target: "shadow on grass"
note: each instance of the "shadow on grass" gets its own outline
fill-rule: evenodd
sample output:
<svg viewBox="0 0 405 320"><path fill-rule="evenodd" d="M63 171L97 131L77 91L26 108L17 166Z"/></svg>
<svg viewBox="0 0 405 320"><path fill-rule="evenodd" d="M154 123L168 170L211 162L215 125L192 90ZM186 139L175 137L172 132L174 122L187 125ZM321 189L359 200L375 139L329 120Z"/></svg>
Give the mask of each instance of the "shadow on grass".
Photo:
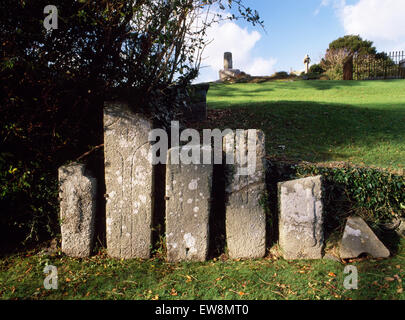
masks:
<svg viewBox="0 0 405 320"><path fill-rule="evenodd" d="M364 83L361 81L339 80L340 81L327 80L329 81L315 80L304 80L299 83L305 87L308 87L313 88L317 90L327 90L339 88L350 87L354 87L362 85Z"/></svg>
<svg viewBox="0 0 405 320"><path fill-rule="evenodd" d="M291 91L300 90L310 88L323 91L324 90L353 87L361 86L365 82L357 81L331 81L309 80L301 80L297 81L289 80L283 80L281 81L271 81L255 83L219 84L221 85L212 84L210 90L215 92L215 96L226 97L244 97L255 96L261 93L266 93L278 90Z"/></svg>
<svg viewBox="0 0 405 320"><path fill-rule="evenodd" d="M236 105L230 108L208 111L209 120L197 126L201 128L262 129L266 135L266 145L267 153L271 156L294 160L302 160L311 162L353 160L367 164L385 167L404 165L405 151L404 137L405 133L405 109L403 105L395 104L387 104L384 109L361 107L344 104L321 103L304 101L270 101Z"/></svg>

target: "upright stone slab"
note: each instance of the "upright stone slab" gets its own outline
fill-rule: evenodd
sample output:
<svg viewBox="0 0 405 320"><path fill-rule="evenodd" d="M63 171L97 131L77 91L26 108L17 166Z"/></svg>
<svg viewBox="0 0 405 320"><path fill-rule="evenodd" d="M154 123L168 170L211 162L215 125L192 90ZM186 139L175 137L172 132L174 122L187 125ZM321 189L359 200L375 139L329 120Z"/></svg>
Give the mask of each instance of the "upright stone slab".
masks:
<svg viewBox="0 0 405 320"><path fill-rule="evenodd" d="M266 247L266 218L264 206L262 202L266 193L265 174L266 161L265 160L265 137L263 132L258 130L238 131L235 133L229 134L224 137L224 150L227 158L230 156L235 158L234 164L230 164L228 159L225 167L226 185L226 236L228 252L231 259L244 258L249 259L260 258L265 255ZM240 155L246 155L248 161L246 165ZM248 153L248 145L252 151ZM254 145L256 150L252 150Z"/></svg>
<svg viewBox="0 0 405 320"><path fill-rule="evenodd" d="M152 128L152 123L140 114L136 114L129 110L127 103L106 103L104 110L104 147L106 194L107 200L106 207L107 247L109 255L113 257L126 259L135 258L141 258L145 259L150 257L153 202L153 190L154 170L149 157L150 144L148 140L149 133Z"/></svg>
<svg viewBox="0 0 405 320"><path fill-rule="evenodd" d="M322 249L324 244L323 223L322 184L322 176L318 176L278 183L279 197L279 243L285 259L322 259Z"/></svg>
<svg viewBox="0 0 405 320"><path fill-rule="evenodd" d="M59 181L60 213L62 241L62 251L69 256L73 257L82 258L90 256L93 242L97 195L97 180L86 173L84 164L72 164L60 167L58 171Z"/></svg>
<svg viewBox="0 0 405 320"><path fill-rule="evenodd" d="M209 219L211 207L211 199L213 168L213 164L185 164L181 162L175 165L170 155L179 151L179 148L171 148L168 153L168 159L166 169L166 229L167 259L169 262L188 261L205 261L208 253L209 239Z"/></svg>

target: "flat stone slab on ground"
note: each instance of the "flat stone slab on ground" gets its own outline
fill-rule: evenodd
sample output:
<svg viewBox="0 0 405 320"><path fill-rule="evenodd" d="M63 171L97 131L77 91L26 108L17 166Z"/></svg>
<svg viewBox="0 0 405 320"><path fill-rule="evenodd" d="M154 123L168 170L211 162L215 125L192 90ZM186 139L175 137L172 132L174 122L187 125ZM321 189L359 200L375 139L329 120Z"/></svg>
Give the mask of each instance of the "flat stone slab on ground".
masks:
<svg viewBox="0 0 405 320"><path fill-rule="evenodd" d="M323 222L322 185L322 176L318 176L278 183L279 195L279 242L285 259L322 259L322 250L324 245Z"/></svg>
<svg viewBox="0 0 405 320"><path fill-rule="evenodd" d="M378 238L364 220L359 217L350 217L347 221L342 240L340 247L340 257L343 259L355 258L359 257L363 253L367 253L376 258L386 258L390 256L390 252Z"/></svg>
<svg viewBox="0 0 405 320"><path fill-rule="evenodd" d="M88 175L85 171L85 165L74 163L59 168L58 173L59 177L60 217L61 221L62 251L67 255L73 257L82 258L90 256L93 243L97 196L97 182L95 178Z"/></svg>
<svg viewBox="0 0 405 320"><path fill-rule="evenodd" d="M104 144L105 166L105 176L107 200L106 206L107 246L108 254L113 257L126 259L137 258L146 259L150 257L150 250L152 243L152 235L153 191L154 169L150 160L150 144L148 140L149 133L152 128L152 122L141 115L133 113L125 103L106 103L104 110Z"/></svg>
<svg viewBox="0 0 405 320"><path fill-rule="evenodd" d="M224 148L225 154L233 154L237 160L234 165L230 164L225 166L226 186L226 236L228 252L231 259L250 259L261 258L265 255L266 249L266 215L263 201L266 193L265 174L266 170L265 149L265 137L263 132L259 130L246 130L239 136L234 134L229 134L224 137ZM236 156L241 150L250 158L247 166L241 165L242 161L237 159ZM256 145L256 153L247 155L248 139L251 139L251 145ZM248 169L254 162L255 166L254 170L243 175L238 174L238 169Z"/></svg>
<svg viewBox="0 0 405 320"><path fill-rule="evenodd" d="M180 148L171 148L168 153L168 160L166 168L166 229L167 259L169 262L188 261L205 261L208 255L209 239L209 221L211 206L211 200L213 168L212 164L177 164L172 164L170 156L172 152Z"/></svg>

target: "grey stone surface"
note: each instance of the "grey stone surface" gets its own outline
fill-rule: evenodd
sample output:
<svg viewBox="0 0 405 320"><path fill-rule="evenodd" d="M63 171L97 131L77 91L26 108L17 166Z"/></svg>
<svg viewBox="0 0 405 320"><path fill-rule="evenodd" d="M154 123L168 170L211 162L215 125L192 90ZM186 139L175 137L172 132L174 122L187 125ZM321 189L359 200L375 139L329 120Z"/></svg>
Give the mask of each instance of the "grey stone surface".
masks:
<svg viewBox="0 0 405 320"><path fill-rule="evenodd" d="M205 261L208 253L209 237L209 219L211 207L212 179L213 169L213 164L201 164L197 165L193 164L172 164L170 155L174 151L179 150L179 148L172 148L168 153L168 160L166 168L166 229L167 259L169 262L188 261Z"/></svg>
<svg viewBox="0 0 405 320"><path fill-rule="evenodd" d="M243 258L248 259L260 258L265 255L266 247L266 216L264 207L261 201L266 193L265 176L266 169L265 152L265 137L263 132L259 130L247 130L238 138L237 133L229 134L224 137L224 150L226 155L233 154L236 160L234 165L227 163L225 167L226 185L226 236L228 252L231 259ZM242 152L247 153L248 131L251 131L251 136L252 142L256 147L256 152L249 155L251 164L255 161L255 170L246 175L239 175L238 172L241 166L241 160L236 156Z"/></svg>
<svg viewBox="0 0 405 320"><path fill-rule="evenodd" d="M289 260L298 259L322 259L322 250L324 245L323 224L322 184L322 176L318 176L278 183L279 199L279 243L282 250L284 258Z"/></svg>
<svg viewBox="0 0 405 320"><path fill-rule="evenodd" d="M390 256L390 252L384 245L377 237L367 224L359 217L351 217L347 220L342 240L340 247L340 256L342 259L357 258L360 254L365 253L369 254L375 258L386 258Z"/></svg>
<svg viewBox="0 0 405 320"><path fill-rule="evenodd" d="M224 70L228 70L233 69L233 65L232 54L231 52L225 52L224 55Z"/></svg>
<svg viewBox="0 0 405 320"><path fill-rule="evenodd" d="M399 236L404 237L405 237L405 218L400 218L400 223L397 229L396 228L396 232L397 232Z"/></svg>
<svg viewBox="0 0 405 320"><path fill-rule="evenodd" d="M97 183L96 179L92 177L85 172L85 165L81 164L74 163L60 167L58 171L59 181L60 213L62 242L62 251L69 256L73 257L82 258L90 256L93 243L95 218L97 195Z"/></svg>
<svg viewBox="0 0 405 320"><path fill-rule="evenodd" d="M153 193L154 169L150 160L150 144L147 137L152 127L152 122L140 115L132 112L125 103L106 103L104 110L104 145L105 167L106 197L107 197L106 210L107 245L108 253L112 257L128 259L135 258L141 258L145 259L150 257L152 216L153 210Z"/></svg>

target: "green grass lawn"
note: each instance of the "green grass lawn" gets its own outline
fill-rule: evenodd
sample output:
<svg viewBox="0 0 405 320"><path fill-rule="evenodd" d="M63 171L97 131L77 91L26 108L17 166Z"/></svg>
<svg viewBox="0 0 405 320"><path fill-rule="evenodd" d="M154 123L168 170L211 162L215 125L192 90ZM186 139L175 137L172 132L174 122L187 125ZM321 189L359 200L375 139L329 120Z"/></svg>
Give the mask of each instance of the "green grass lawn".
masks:
<svg viewBox="0 0 405 320"><path fill-rule="evenodd" d="M208 93L208 104L210 119L208 126L213 127L239 129L255 128L264 130L266 136L266 146L268 154L273 158L297 161L302 160L311 162L346 161L361 165L400 169L405 166L405 80L394 80L390 81L273 81L256 84L212 84Z"/></svg>
<svg viewBox="0 0 405 320"><path fill-rule="evenodd" d="M266 299L405 299L402 280L405 276L405 239L399 243L397 239L390 249L394 254L392 258L383 260L359 259L348 263L358 266L359 278L359 290L346 290L343 285L345 263L328 260L287 262L277 254L270 254L264 259L253 261L233 261L222 257L203 263L167 264L160 254L148 261L124 261L108 258L102 249L96 256L86 259L71 259L59 253L52 255L40 255L38 250L7 256L0 259L0 299L230 299L243 300ZM209 111L209 120L198 125L207 128L261 128L266 134L267 151L271 157L296 161L303 160L314 162L327 161L350 161L354 163L400 169L405 163L405 81L350 82L318 81L272 82L257 84L212 84L208 95ZM58 266L59 290L45 290L43 268L48 264Z"/></svg>
<svg viewBox="0 0 405 320"><path fill-rule="evenodd" d="M229 300L306 299L329 299L333 300L350 299L405 299L402 281L405 277L405 244L403 240L400 251L392 259L357 261L349 263L358 267L358 290L346 290L343 285L344 281L344 264L328 260L288 262L276 256L269 256L265 259L253 261L214 260L204 263L191 263L169 264L159 257L148 261L135 260L125 261L107 258L103 253L88 259L73 259L62 255L40 256L37 251L7 257L0 260L0 299L109 299L176 300L199 299ZM44 278L43 269L47 263L58 267L58 290L46 290L43 285Z"/></svg>

